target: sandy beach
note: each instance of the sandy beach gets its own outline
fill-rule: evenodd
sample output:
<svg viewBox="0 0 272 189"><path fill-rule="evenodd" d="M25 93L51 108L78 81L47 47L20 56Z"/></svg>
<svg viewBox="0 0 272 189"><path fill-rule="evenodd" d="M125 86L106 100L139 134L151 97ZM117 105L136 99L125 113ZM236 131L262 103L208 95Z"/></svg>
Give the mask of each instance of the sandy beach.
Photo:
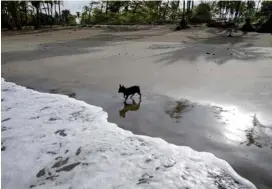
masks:
<svg viewBox="0 0 272 189"><path fill-rule="evenodd" d="M2 33L2 77L8 81L44 92L67 94L75 98L103 108L109 115L108 121L115 123L120 127L138 134L161 138L173 144L189 146L195 150L210 152L227 161L239 174L255 184L256 188L267 189L272 188L272 159L272 60L272 34L249 33L245 35L235 32L234 37L228 38L224 31L203 27L193 27L187 30L175 32L168 26L139 26L131 29L105 26L95 28L73 28L57 31L14 35ZM143 96L141 104L135 94L135 102L138 106L135 111L135 105L126 107L123 102L122 95L117 93L119 84L127 86L138 84L141 88ZM128 103L133 104L130 99Z"/></svg>

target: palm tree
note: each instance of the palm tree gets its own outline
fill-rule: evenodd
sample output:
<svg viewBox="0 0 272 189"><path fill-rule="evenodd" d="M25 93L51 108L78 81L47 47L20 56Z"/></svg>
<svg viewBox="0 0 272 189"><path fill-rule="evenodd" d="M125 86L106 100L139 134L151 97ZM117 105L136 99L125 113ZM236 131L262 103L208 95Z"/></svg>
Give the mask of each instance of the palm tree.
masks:
<svg viewBox="0 0 272 189"><path fill-rule="evenodd" d="M165 6L165 8L163 14L163 19L165 19L166 13L168 9L169 4L169 0L168 0Z"/></svg>
<svg viewBox="0 0 272 189"><path fill-rule="evenodd" d="M247 16L248 18L252 16L252 11L253 11L255 6L255 2L253 1L247 1Z"/></svg>
<svg viewBox="0 0 272 189"><path fill-rule="evenodd" d="M101 14L103 12L103 8L104 4L102 0L101 4L101 8L100 6Z"/></svg>
<svg viewBox="0 0 272 189"><path fill-rule="evenodd" d="M11 21L12 16L11 15L9 11L8 6L9 2L5 1L1 1L1 11L2 21L1 26L4 27L2 26L9 28L7 29L12 30L14 29L10 21Z"/></svg>
<svg viewBox="0 0 272 189"><path fill-rule="evenodd" d="M88 6L84 6L83 9L83 14L88 14L89 11L89 7ZM87 24L86 22L85 24ZM84 18L84 20L85 20L85 19ZM88 21L89 21L89 20L88 19Z"/></svg>
<svg viewBox="0 0 272 189"><path fill-rule="evenodd" d="M54 1L52 0L53 1L48 1L48 2L50 5L50 14L52 18L53 16L53 5Z"/></svg>
<svg viewBox="0 0 272 189"><path fill-rule="evenodd" d="M90 5L91 6L87 8L89 9L88 19L89 25L91 22L91 13L93 5L91 1Z"/></svg>
<svg viewBox="0 0 272 189"><path fill-rule="evenodd" d="M187 20L189 20L191 16L191 1L189 0L187 0L187 11L186 9L187 16Z"/></svg>
<svg viewBox="0 0 272 189"><path fill-rule="evenodd" d="M236 21L241 14L241 5L242 5L241 1L233 1L233 3L232 1L233 5L232 9L233 7L234 17L234 22L236 22Z"/></svg>
<svg viewBox="0 0 272 189"><path fill-rule="evenodd" d="M190 0L187 0L187 12L189 12L191 7L190 8L191 4Z"/></svg>
<svg viewBox="0 0 272 189"><path fill-rule="evenodd" d="M69 22L68 24L69 19L68 21L68 17L70 14L70 10L64 9L66 10L62 10L62 15L65 20L66 25L68 26Z"/></svg>
<svg viewBox="0 0 272 189"><path fill-rule="evenodd" d="M63 0L57 0L58 7L59 11L59 21L61 25L62 19L61 10L60 6L63 5Z"/></svg>
<svg viewBox="0 0 272 189"><path fill-rule="evenodd" d="M24 17L24 24L27 25L28 23L28 2L26 1L21 1L20 4L21 10L22 8L22 13Z"/></svg>
<svg viewBox="0 0 272 189"><path fill-rule="evenodd" d="M53 0L54 8L55 10L54 15L56 18L57 8L57 4L58 4L57 0Z"/></svg>
<svg viewBox="0 0 272 189"><path fill-rule="evenodd" d="M171 10L172 8L171 15L171 19L174 20L176 19L177 12L179 8L179 3L181 2L177 1L171 1Z"/></svg>
<svg viewBox="0 0 272 189"><path fill-rule="evenodd" d="M20 6L19 1L10 1L8 2L7 3L7 10L10 14L15 23L17 29L20 30L22 29L20 15Z"/></svg>
<svg viewBox="0 0 272 189"><path fill-rule="evenodd" d="M157 18L160 19L160 18L161 14L160 16L161 5L162 1L156 1L157 9Z"/></svg>
<svg viewBox="0 0 272 189"><path fill-rule="evenodd" d="M51 2L52 1L45 1L45 2L47 6L46 11L47 9L47 15L50 15L50 10L49 6Z"/></svg>
<svg viewBox="0 0 272 189"><path fill-rule="evenodd" d="M180 28L185 28L187 25L185 17L185 10L186 12L185 4L185 0L183 0L183 8L182 17L180 23Z"/></svg>
<svg viewBox="0 0 272 189"><path fill-rule="evenodd" d="M35 7L36 11L36 24L34 28L37 29L41 28L40 27L40 1L31 1L32 6Z"/></svg>
<svg viewBox="0 0 272 189"><path fill-rule="evenodd" d="M89 23L91 23L91 14L93 7L93 5L96 5L100 3L98 2L93 1L89 3L91 4L88 5L90 5L89 9L89 13L88 20L89 18Z"/></svg>
<svg viewBox="0 0 272 189"><path fill-rule="evenodd" d="M43 1L43 6L44 8L43 9L45 10L46 18L46 23L48 26L49 20L49 16L50 14L49 9L49 5L51 1ZM46 7L45 5L46 3Z"/></svg>
<svg viewBox="0 0 272 189"><path fill-rule="evenodd" d="M48 1L50 5L50 15L51 13L50 22L50 26L52 26L53 22L53 2L54 4L53 0L52 1Z"/></svg>
<svg viewBox="0 0 272 189"><path fill-rule="evenodd" d="M108 0L106 2L106 9L105 14L107 17L108 9Z"/></svg>
<svg viewBox="0 0 272 189"><path fill-rule="evenodd" d="M123 1L123 4L125 12L127 13L129 9L130 1Z"/></svg>
<svg viewBox="0 0 272 189"><path fill-rule="evenodd" d="M77 18L80 18L80 12L76 12L77 16Z"/></svg>

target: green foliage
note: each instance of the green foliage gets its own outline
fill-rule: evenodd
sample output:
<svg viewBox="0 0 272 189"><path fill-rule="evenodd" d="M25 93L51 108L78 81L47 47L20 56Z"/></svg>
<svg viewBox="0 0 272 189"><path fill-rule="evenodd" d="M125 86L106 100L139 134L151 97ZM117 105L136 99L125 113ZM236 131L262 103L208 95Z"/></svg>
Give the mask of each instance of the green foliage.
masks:
<svg viewBox="0 0 272 189"><path fill-rule="evenodd" d="M76 20L77 16L75 15L68 15L68 25L71 26L76 26L77 24Z"/></svg>
<svg viewBox="0 0 272 189"><path fill-rule="evenodd" d="M64 20L66 25L69 25L69 17L71 14L70 15L70 10L64 9L66 10L62 10L62 14L63 20Z"/></svg>
<svg viewBox="0 0 272 189"><path fill-rule="evenodd" d="M272 1L263 1L261 5L261 10L259 11L259 15L263 16L267 18L272 14Z"/></svg>
<svg viewBox="0 0 272 189"><path fill-rule="evenodd" d="M13 28L21 29L24 27L30 26L34 26L35 30L41 27L41 24L46 25L51 25L55 23L60 23L60 19L57 15L60 15L60 7L62 4L62 0L55 1L51 0L52 1L1 1L1 11L2 19L3 25L2 23L2 28L15 29ZM58 12L54 18L53 13L53 9L54 5L55 7L59 6L59 10ZM41 13L41 8L43 8L44 9L46 13ZM59 19L59 22L56 21Z"/></svg>
<svg viewBox="0 0 272 189"><path fill-rule="evenodd" d="M202 2L196 6L193 0L173 1L99 1L92 1L84 6L81 12L77 12L76 15L71 15L69 10L63 10L62 12L60 7L63 5L63 0L50 0L48 1L1 1L2 28L3 27L11 29L15 28L20 29L25 26L31 25L38 29L43 25L61 24L72 25L76 25L76 18L80 19L81 25L104 24L155 24L178 23L182 23L186 27L188 22L203 23L220 18L221 20L239 22L243 21L247 18L254 22L259 22L262 20L267 20L272 11L272 1L259 1L256 3L253 1L216 1ZM39 11L44 8L43 14Z"/></svg>
<svg viewBox="0 0 272 189"><path fill-rule="evenodd" d="M209 22L211 19L211 9L210 4L206 3L201 3L196 7L193 19L195 19L196 22L205 23Z"/></svg>

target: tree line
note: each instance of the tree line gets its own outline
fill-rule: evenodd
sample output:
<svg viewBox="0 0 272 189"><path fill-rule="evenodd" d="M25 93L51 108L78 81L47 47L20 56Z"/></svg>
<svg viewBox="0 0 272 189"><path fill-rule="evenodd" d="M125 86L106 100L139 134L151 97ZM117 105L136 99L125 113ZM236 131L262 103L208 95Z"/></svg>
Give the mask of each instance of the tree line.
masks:
<svg viewBox="0 0 272 189"><path fill-rule="evenodd" d="M60 10L63 4L63 0L52 0L50 1L1 1L2 28L15 29L21 29L25 26L33 26L37 29L45 25L76 25L76 17L80 20L80 25L105 24L157 24L178 23L182 27L186 27L190 23L208 23L214 20L221 20L225 22L243 22L247 19L253 22L257 22L262 23L269 18L272 12L272 2L259 0L255 1L203 1L201 2L192 0L172 1L92 1L84 6L81 12L76 12L76 14L72 15L69 10Z"/></svg>
<svg viewBox="0 0 272 189"><path fill-rule="evenodd" d="M20 30L24 27L29 26L34 26L34 29L38 29L42 26L47 26L69 24L75 24L75 20L76 16L71 15L69 10L60 10L63 5L63 0L52 0L50 1L1 1L1 13L2 19L1 28L6 28L11 30L16 29Z"/></svg>
<svg viewBox="0 0 272 189"><path fill-rule="evenodd" d="M174 23L178 21L185 24L188 22L196 22L203 23L208 22L214 18L229 21L245 21L246 18L250 18L254 21L263 21L267 19L272 12L272 2L270 1L212 1L203 1L200 3L193 0L184 0L180 1L113 1L91 2L88 5L84 6L82 12L77 12L78 17L81 17L81 24L95 24L99 23L110 24L147 24Z"/></svg>

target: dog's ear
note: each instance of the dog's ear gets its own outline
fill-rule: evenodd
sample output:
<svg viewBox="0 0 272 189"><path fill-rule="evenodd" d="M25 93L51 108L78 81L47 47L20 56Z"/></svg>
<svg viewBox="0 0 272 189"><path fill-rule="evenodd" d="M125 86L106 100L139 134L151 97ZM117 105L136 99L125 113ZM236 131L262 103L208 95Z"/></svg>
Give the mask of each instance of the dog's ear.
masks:
<svg viewBox="0 0 272 189"><path fill-rule="evenodd" d="M119 84L119 87L121 87L121 84Z"/></svg>

